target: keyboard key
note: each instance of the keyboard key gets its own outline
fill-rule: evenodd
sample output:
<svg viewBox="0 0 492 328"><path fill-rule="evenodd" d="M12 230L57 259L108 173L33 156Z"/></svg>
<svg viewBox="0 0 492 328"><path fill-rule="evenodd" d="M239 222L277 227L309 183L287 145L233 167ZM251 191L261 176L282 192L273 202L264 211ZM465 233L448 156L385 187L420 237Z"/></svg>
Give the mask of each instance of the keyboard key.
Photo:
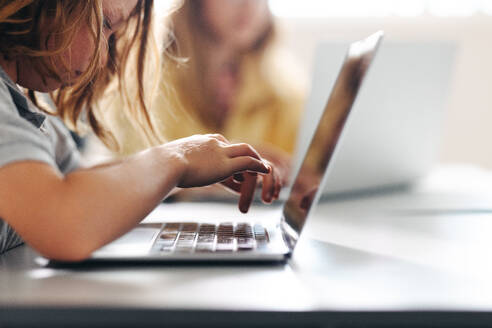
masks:
<svg viewBox="0 0 492 328"><path fill-rule="evenodd" d="M176 232L172 232L168 233L169 232L163 232L156 241L155 243L157 247L157 248L162 249L163 247L172 248L174 245L178 234Z"/></svg>
<svg viewBox="0 0 492 328"><path fill-rule="evenodd" d="M158 240L156 243L157 246L160 247L173 247L175 242L174 240Z"/></svg>
<svg viewBox="0 0 492 328"><path fill-rule="evenodd" d="M215 236L216 230L216 225L212 224L201 224L199 228L199 234L214 234Z"/></svg>
<svg viewBox="0 0 492 328"><path fill-rule="evenodd" d="M197 244L210 243L212 243L213 244L215 240L215 235L199 235L197 239Z"/></svg>
<svg viewBox="0 0 492 328"><path fill-rule="evenodd" d="M189 232L181 231L179 235L178 240L194 240L194 239L197 234L196 232Z"/></svg>
<svg viewBox="0 0 492 328"><path fill-rule="evenodd" d="M176 238L178 234L177 232L165 232L160 235L160 240L168 241L172 241L176 240Z"/></svg>
<svg viewBox="0 0 492 328"><path fill-rule="evenodd" d="M171 223L166 223L164 227L163 232L178 232L180 230L181 224L182 223L177 222L173 222Z"/></svg>
<svg viewBox="0 0 492 328"><path fill-rule="evenodd" d="M184 252L190 252L193 248L196 235L196 232L186 232L182 231L179 235L176 244L175 251Z"/></svg>
<svg viewBox="0 0 492 328"><path fill-rule="evenodd" d="M159 250L162 252L169 253L173 251L174 251L174 247L163 246L165 247L161 247Z"/></svg>
<svg viewBox="0 0 492 328"><path fill-rule="evenodd" d="M229 222L227 223L221 223L218 228L217 231L217 235L218 237L222 236L227 237L231 237L231 239L234 235L234 231L233 224Z"/></svg>
<svg viewBox="0 0 492 328"><path fill-rule="evenodd" d="M255 248L255 240L251 238L244 238L240 237L242 238L237 238L237 246L238 250L251 250Z"/></svg>
<svg viewBox="0 0 492 328"><path fill-rule="evenodd" d="M240 251L251 250L255 248L256 244L254 238L253 231L251 225L248 223L238 223L234 232L234 235L237 241L237 249Z"/></svg>
<svg viewBox="0 0 492 328"><path fill-rule="evenodd" d="M198 229L198 223L183 223L181 230L183 232L196 232Z"/></svg>
<svg viewBox="0 0 492 328"><path fill-rule="evenodd" d="M197 243L195 247L195 252L213 252L214 250L214 244L213 242L211 243Z"/></svg>
<svg viewBox="0 0 492 328"><path fill-rule="evenodd" d="M214 232L204 232L200 227L200 231L199 234L197 238L197 242L195 247L195 251L200 252L210 252L214 250L215 234L215 226L213 226Z"/></svg>
<svg viewBox="0 0 492 328"><path fill-rule="evenodd" d="M234 251L235 249L234 239L235 238L231 237L218 236L217 239L216 247L216 251Z"/></svg>
<svg viewBox="0 0 492 328"><path fill-rule="evenodd" d="M178 246L174 248L174 252L189 253L190 253L194 250L193 249L192 245L187 246L183 245L178 247Z"/></svg>
<svg viewBox="0 0 492 328"><path fill-rule="evenodd" d="M254 227L254 235L256 242L260 244L264 244L268 242L269 240L268 234L265 228L259 224L255 224Z"/></svg>
<svg viewBox="0 0 492 328"><path fill-rule="evenodd" d="M250 224L246 223L238 223L234 232L235 237L238 238L242 238L240 237L247 238L253 238L253 234L252 229Z"/></svg>

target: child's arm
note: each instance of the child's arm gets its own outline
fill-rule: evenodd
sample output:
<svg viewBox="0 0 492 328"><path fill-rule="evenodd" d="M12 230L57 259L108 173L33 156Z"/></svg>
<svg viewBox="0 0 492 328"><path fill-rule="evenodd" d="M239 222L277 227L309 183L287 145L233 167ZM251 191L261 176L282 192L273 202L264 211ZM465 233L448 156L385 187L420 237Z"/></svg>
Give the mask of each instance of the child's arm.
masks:
<svg viewBox="0 0 492 328"><path fill-rule="evenodd" d="M77 171L64 176L51 166L40 162L28 161L13 163L0 168L0 217L6 221L22 236L25 241L46 257L61 260L79 260L88 257L93 251L127 232L148 214L175 186L186 187L207 185L223 180L237 172L250 171L267 174L264 188L275 194L279 187L278 182L271 178L271 168L264 164L252 148L243 144L232 145L217 135L190 137L155 147L113 164Z"/></svg>

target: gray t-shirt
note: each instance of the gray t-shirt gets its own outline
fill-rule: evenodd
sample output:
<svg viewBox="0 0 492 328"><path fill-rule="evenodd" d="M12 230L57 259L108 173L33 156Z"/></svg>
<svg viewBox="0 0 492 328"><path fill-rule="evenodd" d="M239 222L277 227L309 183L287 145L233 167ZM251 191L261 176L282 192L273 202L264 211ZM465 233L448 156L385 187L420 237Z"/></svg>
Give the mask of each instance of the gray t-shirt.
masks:
<svg viewBox="0 0 492 328"><path fill-rule="evenodd" d="M8 76L0 66L0 167L15 162L28 160L45 162L57 168L61 173L65 174L77 168L79 164L79 154L68 130L59 119L42 113L30 102ZM22 243L22 240L10 226L0 218L0 254Z"/></svg>

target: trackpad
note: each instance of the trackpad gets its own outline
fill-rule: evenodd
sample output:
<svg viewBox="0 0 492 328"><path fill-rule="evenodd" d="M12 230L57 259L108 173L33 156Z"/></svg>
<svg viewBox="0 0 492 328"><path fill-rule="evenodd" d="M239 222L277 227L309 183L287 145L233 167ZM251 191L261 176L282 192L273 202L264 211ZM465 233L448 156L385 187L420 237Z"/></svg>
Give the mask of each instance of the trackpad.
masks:
<svg viewBox="0 0 492 328"><path fill-rule="evenodd" d="M146 227L143 225L135 228L123 236L100 249L93 254L97 257L99 255L113 255L118 257L126 255L132 255L148 253L156 237L160 230L160 228L153 226Z"/></svg>

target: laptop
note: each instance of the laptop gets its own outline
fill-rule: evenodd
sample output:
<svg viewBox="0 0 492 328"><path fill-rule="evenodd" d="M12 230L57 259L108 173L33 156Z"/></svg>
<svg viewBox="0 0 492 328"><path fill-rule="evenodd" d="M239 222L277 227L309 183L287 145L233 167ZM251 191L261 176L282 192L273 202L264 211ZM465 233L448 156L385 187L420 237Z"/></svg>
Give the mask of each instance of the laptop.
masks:
<svg viewBox="0 0 492 328"><path fill-rule="evenodd" d="M103 260L158 261L284 261L292 254L308 217L318 200L327 177L328 169L339 143L344 126L363 80L375 55L384 33L378 32L365 39L351 44L331 93L300 168L280 211L275 213L277 217L274 223L265 226L258 222L274 221L272 219L253 222L204 222L198 219L194 222L142 223L125 235L93 253L90 260L95 261ZM201 213L193 213L196 217Z"/></svg>
<svg viewBox="0 0 492 328"><path fill-rule="evenodd" d="M445 108L457 50L454 43L437 41L429 42L391 42L385 41L372 65L371 74L366 77L366 82L361 88L352 109L352 116L346 127L344 137L339 146L340 150L334 162L324 190L324 195L329 197L338 194L359 193L370 190L391 188L410 185L429 172L437 161L441 131L441 125L444 120ZM304 119L301 123L297 147L297 164L293 167L299 167L302 157L308 146L318 119L323 113L321 109L327 98L325 87L334 85L338 69L344 59L347 43L341 42L324 42L317 47L315 55L311 94L307 100Z"/></svg>

